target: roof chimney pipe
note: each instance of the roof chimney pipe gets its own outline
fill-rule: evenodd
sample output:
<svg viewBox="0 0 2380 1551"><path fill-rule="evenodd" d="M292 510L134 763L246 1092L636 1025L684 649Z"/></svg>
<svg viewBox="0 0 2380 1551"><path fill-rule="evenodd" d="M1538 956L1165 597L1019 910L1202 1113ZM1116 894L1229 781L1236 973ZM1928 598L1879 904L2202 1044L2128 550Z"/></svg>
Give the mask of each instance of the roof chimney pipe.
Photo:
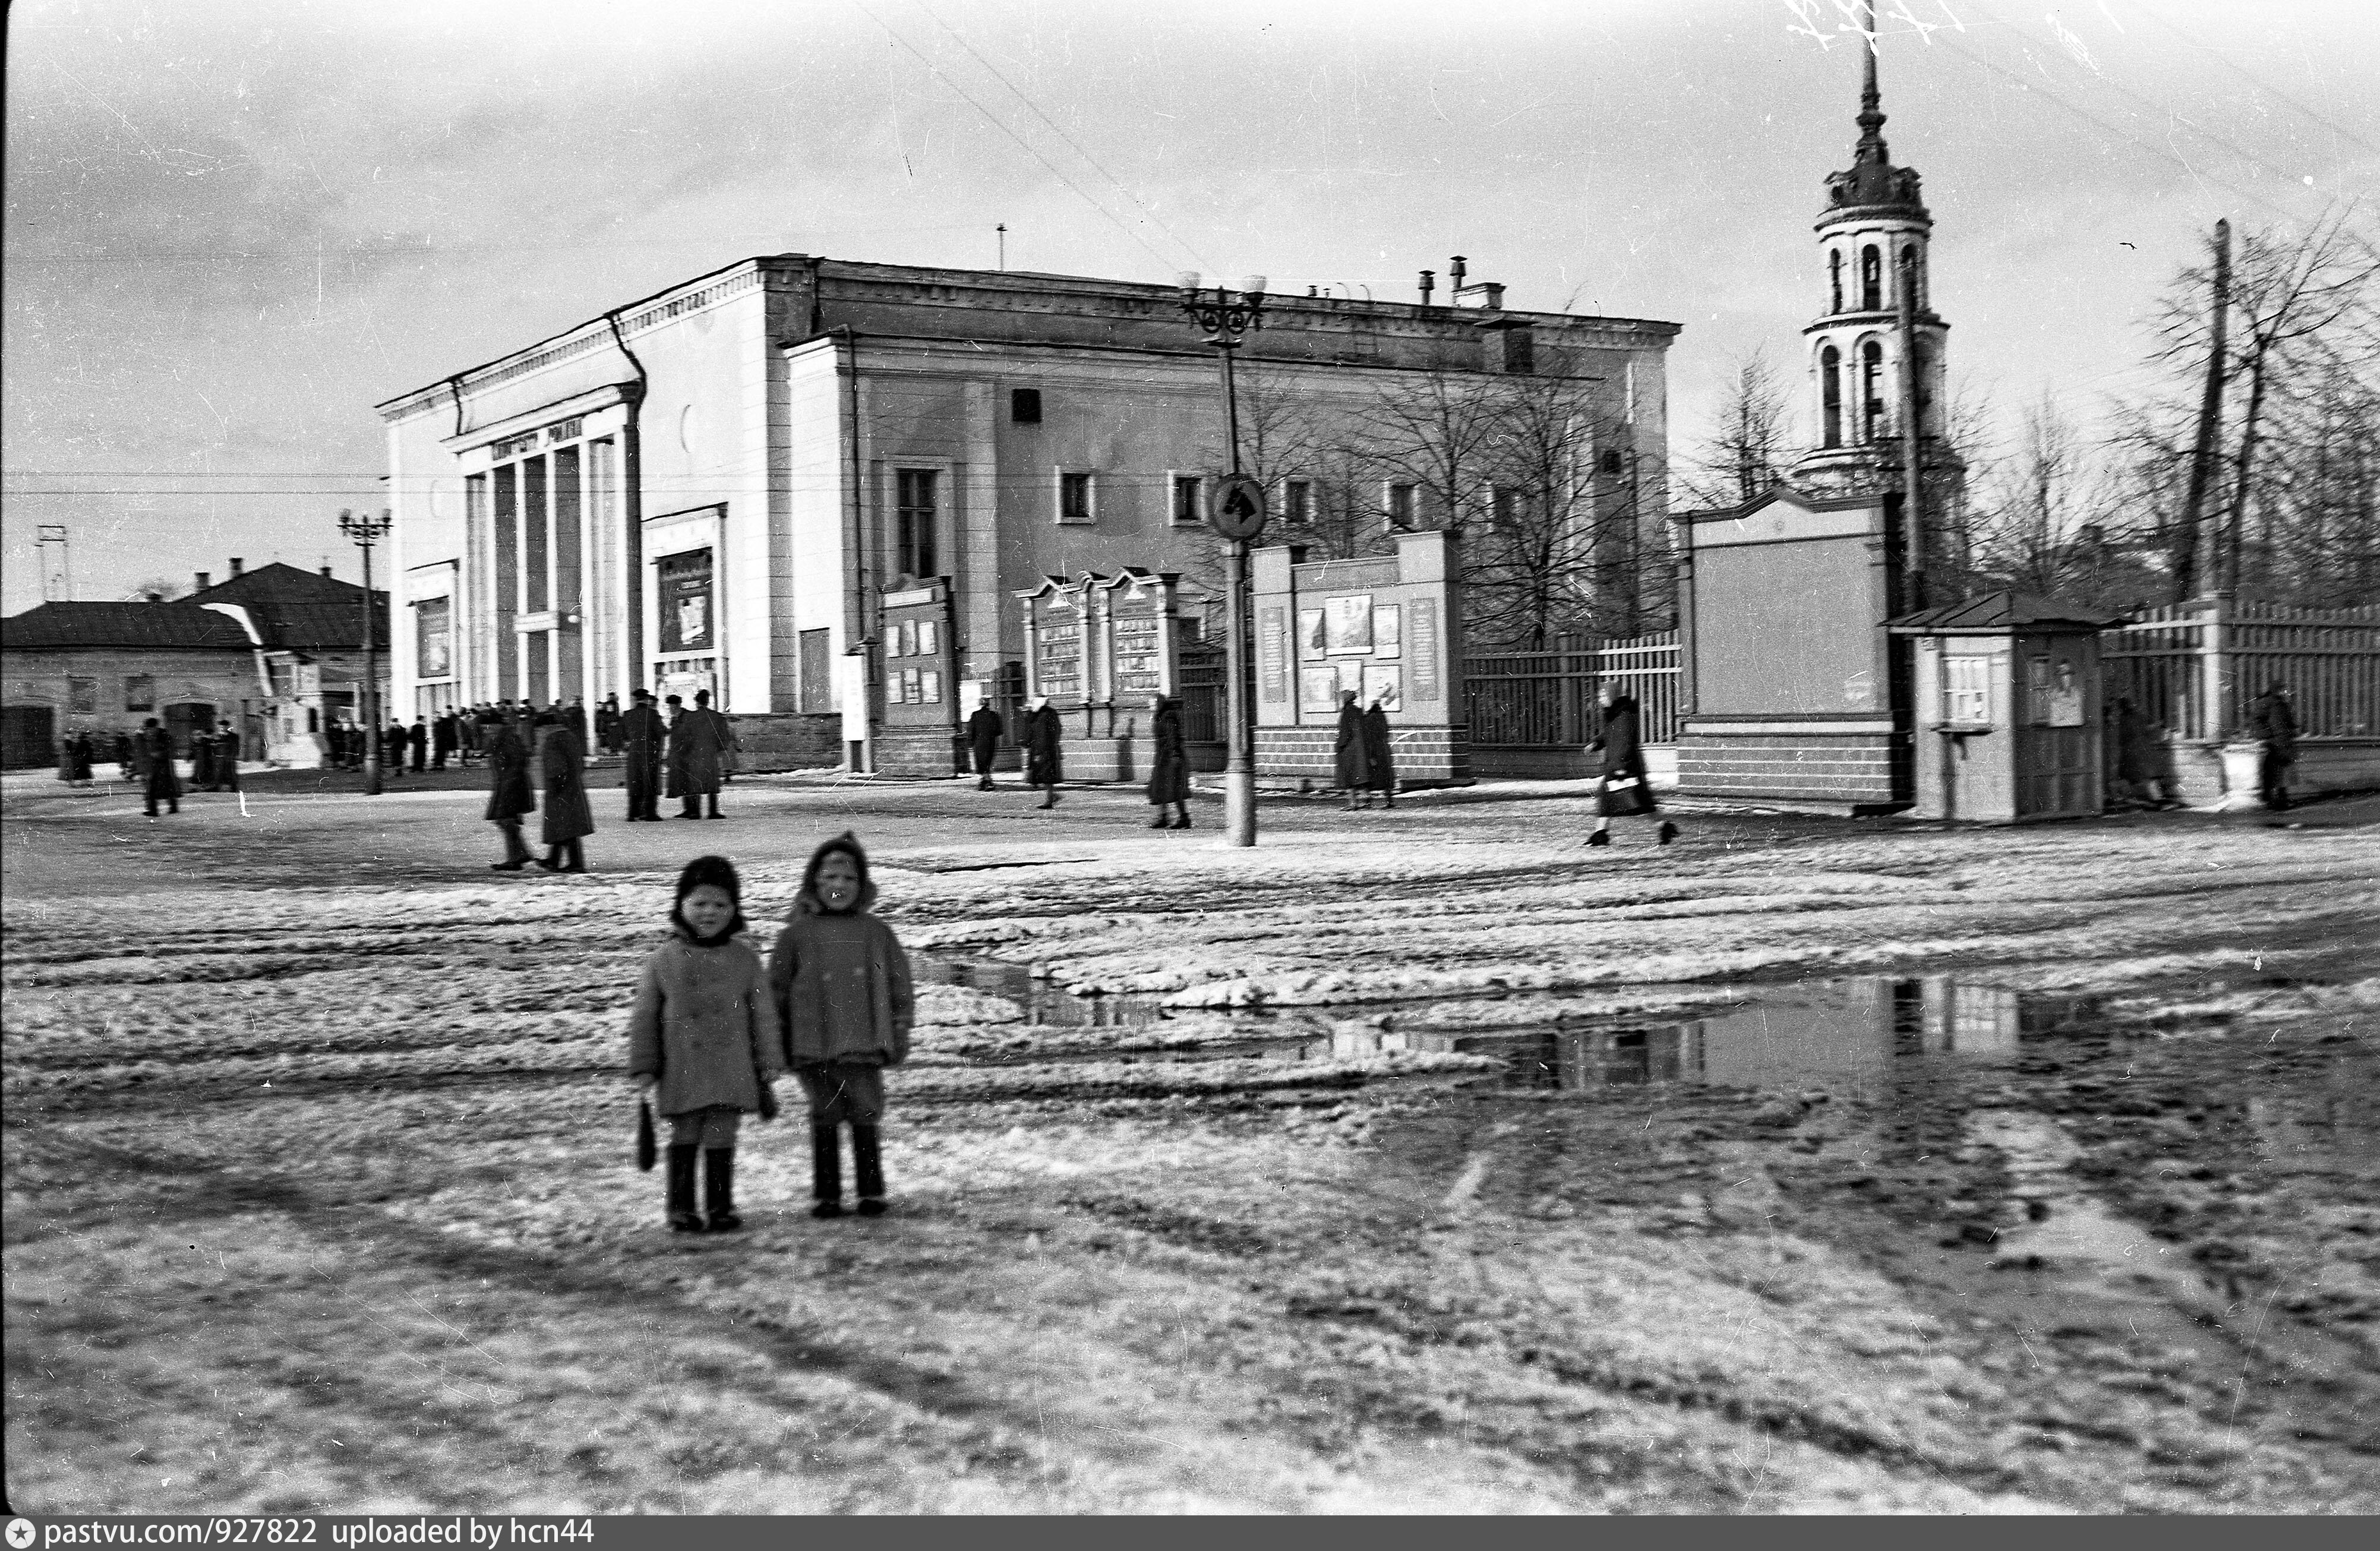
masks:
<svg viewBox="0 0 2380 1551"><path fill-rule="evenodd" d="M1435 283L1435 274L1433 271L1425 269L1419 272L1419 285L1420 305L1427 307L1431 304Z"/></svg>
<svg viewBox="0 0 2380 1551"><path fill-rule="evenodd" d="M333 568L328 564L323 564L320 569L320 575L325 578L333 576Z"/></svg>
<svg viewBox="0 0 2380 1551"><path fill-rule="evenodd" d="M193 591L204 591L210 587L211 583L210 572L197 570L194 574L195 579Z"/></svg>
<svg viewBox="0 0 2380 1551"><path fill-rule="evenodd" d="M143 601L152 604L162 603L164 595L160 591L151 590L143 593Z"/></svg>
<svg viewBox="0 0 2380 1551"><path fill-rule="evenodd" d="M229 561L231 576L237 577L243 575L244 569L244 561L242 557L230 557Z"/></svg>

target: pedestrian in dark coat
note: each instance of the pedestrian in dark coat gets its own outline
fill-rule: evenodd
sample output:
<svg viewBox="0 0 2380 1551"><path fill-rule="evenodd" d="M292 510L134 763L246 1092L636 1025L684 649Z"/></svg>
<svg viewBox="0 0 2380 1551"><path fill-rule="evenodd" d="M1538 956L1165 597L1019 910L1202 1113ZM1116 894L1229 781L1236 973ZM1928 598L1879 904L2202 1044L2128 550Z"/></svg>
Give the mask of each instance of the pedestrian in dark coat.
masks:
<svg viewBox="0 0 2380 1551"><path fill-rule="evenodd" d="M674 793L683 799L682 818L722 818L718 803L725 755L733 741L725 720L709 709L709 690L697 692L695 706L682 711L671 727L670 757ZM702 813L703 800L708 799L709 814Z"/></svg>
<svg viewBox="0 0 2380 1551"><path fill-rule="evenodd" d="M238 766L241 755L240 734L227 719L221 721L215 735L213 774L221 789L237 793L240 789Z"/></svg>
<svg viewBox="0 0 2380 1551"><path fill-rule="evenodd" d="M505 843L505 860L491 866L493 870L518 872L532 859L521 833L524 817L537 809L529 775L529 750L519 730L507 721L492 713L482 721L481 729L491 779L491 797L483 817L499 826Z"/></svg>
<svg viewBox="0 0 2380 1551"><path fill-rule="evenodd" d="M130 734L119 731L115 739L113 750L114 757L119 770L119 778L128 782L134 777L135 742Z"/></svg>
<svg viewBox="0 0 2380 1551"><path fill-rule="evenodd" d="M1062 778L1062 723L1059 713L1044 696L1036 698L1024 720L1022 741L1025 747L1027 784L1044 790L1044 800L1038 806L1045 809L1053 807L1058 800L1058 785Z"/></svg>
<svg viewBox="0 0 2380 1551"><path fill-rule="evenodd" d="M908 958L890 927L868 913L875 898L863 848L848 830L819 846L771 957L769 974L790 1066L803 1084L812 1123L814 1217L842 1215L839 1129L850 1125L859 1213L879 1216L885 1206L878 1125L884 1109L883 1069L906 1060L915 1007Z"/></svg>
<svg viewBox="0 0 2380 1551"><path fill-rule="evenodd" d="M668 1156L667 1214L673 1230L722 1232L742 1227L733 1201L734 1150L742 1113L774 1114L770 1085L783 1070L783 1042L771 985L758 952L738 936L746 927L735 868L723 857L707 854L689 863L681 873L671 915L672 938L647 958L631 1017L629 1074L673 1126ZM708 1218L695 1211L695 1176L697 1153L701 1155Z"/></svg>
<svg viewBox="0 0 2380 1551"><path fill-rule="evenodd" d="M59 741L56 780L63 783L73 784L75 781L74 769L75 758L75 738L71 733Z"/></svg>
<svg viewBox="0 0 2380 1551"><path fill-rule="evenodd" d="M1383 703L1378 698L1364 711L1363 723L1366 757L1370 786L1383 794L1385 808L1393 809L1397 785L1393 760L1391 730ZM1367 792L1365 802L1368 807L1370 799Z"/></svg>
<svg viewBox="0 0 2380 1551"><path fill-rule="evenodd" d="M1160 695L1151 695L1151 760L1148 794L1148 802L1158 809L1150 828L1189 829L1191 825L1186 801L1190 787L1186 751L1180 703ZM1172 804L1177 814L1170 822L1164 808Z"/></svg>
<svg viewBox="0 0 2380 1551"><path fill-rule="evenodd" d="M565 722L540 717L539 754L544 796L541 837L549 852L538 864L543 870L579 873L587 871L581 841L595 829L584 783L585 755L575 731Z"/></svg>
<svg viewBox="0 0 2380 1551"><path fill-rule="evenodd" d="M968 718L965 730L974 769L978 777L978 790L992 790L991 771L1000 739L1004 730L1004 721L987 698L979 701L978 709Z"/></svg>
<svg viewBox="0 0 2380 1551"><path fill-rule="evenodd" d="M1601 731L1589 748L1602 753L1602 776L1598 790L1598 823L1586 842L1592 846L1609 846L1611 818L1637 814L1651 816L1658 812L1641 751L1638 704L1611 680L1600 681L1597 693L1601 707ZM1670 844L1680 833L1676 825L1663 817L1658 830L1658 844Z"/></svg>
<svg viewBox="0 0 2380 1551"><path fill-rule="evenodd" d="M448 757L456 754L460 746L460 723L451 705L431 725L431 756L430 768L434 770L444 770Z"/></svg>
<svg viewBox="0 0 2380 1551"><path fill-rule="evenodd" d="M212 729L202 723L192 730L188 747L192 767L190 784L191 788L212 791L216 789L213 771L214 753Z"/></svg>
<svg viewBox="0 0 2380 1551"><path fill-rule="evenodd" d="M2260 798L2268 808L2284 811L2291 805L2287 787L2289 768L2296 762L2296 745L2300 730L2287 685L2276 680L2250 705L2248 725L2262 745L2259 761Z"/></svg>
<svg viewBox="0 0 2380 1551"><path fill-rule="evenodd" d="M410 755L410 769L417 773L422 772L427 769L430 734L428 723L424 719L418 717L407 733L407 746Z"/></svg>
<svg viewBox="0 0 2380 1551"><path fill-rule="evenodd" d="M625 751L628 821L661 821L658 807L662 782L663 756L669 732L648 690L635 690L631 709L623 714L615 733Z"/></svg>
<svg viewBox="0 0 2380 1551"><path fill-rule="evenodd" d="M589 716L582 698L574 697L564 714L563 721L571 730L577 739L582 751L589 747Z"/></svg>
<svg viewBox="0 0 2380 1551"><path fill-rule="evenodd" d="M388 724L382 744L381 762L385 772L391 776L401 776L405 771L410 734L403 721L393 717Z"/></svg>
<svg viewBox="0 0 2380 1551"><path fill-rule="evenodd" d="M93 781L93 761L94 750L91 737L87 731L78 730L69 742L72 761L71 779L74 784L88 785Z"/></svg>
<svg viewBox="0 0 2380 1551"><path fill-rule="evenodd" d="M615 755L619 752L619 727L622 712L615 695L609 695L596 709L594 715L595 745L606 753Z"/></svg>
<svg viewBox="0 0 2380 1551"><path fill-rule="evenodd" d="M146 719L139 739L143 746L145 815L155 818L160 801L168 804L167 812L177 814L182 787L176 769L172 737L155 717Z"/></svg>
<svg viewBox="0 0 2380 1551"><path fill-rule="evenodd" d="M1359 806L1359 794L1368 794L1372 780L1363 723L1364 720L1354 690L1342 690L1334 742L1334 784L1345 794L1345 807L1352 811Z"/></svg>

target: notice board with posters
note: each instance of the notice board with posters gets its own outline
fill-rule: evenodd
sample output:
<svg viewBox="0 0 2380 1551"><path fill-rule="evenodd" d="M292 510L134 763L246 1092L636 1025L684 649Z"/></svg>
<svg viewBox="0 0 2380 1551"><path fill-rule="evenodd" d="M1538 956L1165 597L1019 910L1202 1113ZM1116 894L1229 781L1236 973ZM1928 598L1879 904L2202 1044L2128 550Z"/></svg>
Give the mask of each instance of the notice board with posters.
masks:
<svg viewBox="0 0 2380 1551"><path fill-rule="evenodd" d="M1105 579L1089 572L1076 577L1046 576L1040 586L1015 594L1024 611L1026 639L1027 697L1043 697L1062 709L1092 703L1095 635L1093 588Z"/></svg>
<svg viewBox="0 0 2380 1551"><path fill-rule="evenodd" d="M658 651L664 656L708 654L716 652L715 567L712 549L707 547L660 557L656 564L659 610Z"/></svg>

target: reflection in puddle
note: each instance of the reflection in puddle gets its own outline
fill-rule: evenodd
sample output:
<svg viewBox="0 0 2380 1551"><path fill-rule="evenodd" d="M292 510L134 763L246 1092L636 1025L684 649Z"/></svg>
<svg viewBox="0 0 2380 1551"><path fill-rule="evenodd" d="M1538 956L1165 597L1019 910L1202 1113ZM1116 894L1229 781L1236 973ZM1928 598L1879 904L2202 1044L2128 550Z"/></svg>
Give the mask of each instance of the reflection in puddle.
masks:
<svg viewBox="0 0 2380 1551"><path fill-rule="evenodd" d="M1157 1022L1166 1012L1155 998L1110 995L1077 997L1034 975L1027 966L986 960L945 958L930 953L912 954L913 974L922 983L961 986L1010 1000L1019 1008L1026 1023L1054 1027L1135 1027Z"/></svg>
<svg viewBox="0 0 2380 1551"><path fill-rule="evenodd" d="M1361 1027L1305 1042L1296 1051L1300 1059L1343 1059L1398 1048L1494 1054L1506 1060L1509 1086L1581 1089L1673 1083L1786 1090L1820 1084L1852 1097L1870 1097L1868 1084L1881 1082L1898 1058L1941 1056L1986 1059L2014 1055L2022 1036L2057 1032L2084 1020L2095 1007L2095 998L2029 995L1937 975L1915 978L1867 976L1734 992L1735 1007L1700 1018L1648 1027L1615 1026L1488 1034Z"/></svg>

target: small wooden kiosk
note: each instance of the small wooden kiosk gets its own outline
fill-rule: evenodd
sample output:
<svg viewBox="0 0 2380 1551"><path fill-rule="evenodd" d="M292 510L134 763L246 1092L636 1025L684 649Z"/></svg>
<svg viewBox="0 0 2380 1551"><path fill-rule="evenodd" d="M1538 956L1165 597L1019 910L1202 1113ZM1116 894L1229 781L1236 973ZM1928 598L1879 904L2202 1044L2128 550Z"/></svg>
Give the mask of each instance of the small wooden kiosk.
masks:
<svg viewBox="0 0 2380 1551"><path fill-rule="evenodd" d="M2103 811L2104 782L2098 632L2119 621L2090 609L2007 590L1888 621L1892 635L1915 638L1916 815L1931 818L2011 822L2095 815Z"/></svg>

